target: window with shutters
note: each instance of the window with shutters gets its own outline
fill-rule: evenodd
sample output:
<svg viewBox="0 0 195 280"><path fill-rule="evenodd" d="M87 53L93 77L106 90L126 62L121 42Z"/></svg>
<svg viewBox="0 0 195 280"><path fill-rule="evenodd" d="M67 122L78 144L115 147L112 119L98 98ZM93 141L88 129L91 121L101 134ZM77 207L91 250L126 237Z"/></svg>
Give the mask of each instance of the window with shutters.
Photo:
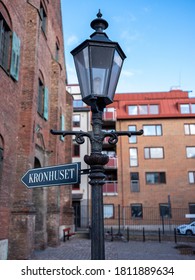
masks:
<svg viewBox="0 0 195 280"><path fill-rule="evenodd" d="M11 61L10 74L17 82L19 78L19 73L20 57L20 40L19 38L15 32L13 32L12 37L12 48Z"/></svg>
<svg viewBox="0 0 195 280"><path fill-rule="evenodd" d="M20 54L20 39L16 33L17 32L12 31L12 26L11 19L6 9L0 0L0 66L8 73L10 73L10 76L16 81L18 81L19 77Z"/></svg>
<svg viewBox="0 0 195 280"><path fill-rule="evenodd" d="M3 16L0 11L0 64L1 66L4 70L9 71L10 56L11 46L11 41L10 39L11 35L11 31L9 26L5 20Z"/></svg>

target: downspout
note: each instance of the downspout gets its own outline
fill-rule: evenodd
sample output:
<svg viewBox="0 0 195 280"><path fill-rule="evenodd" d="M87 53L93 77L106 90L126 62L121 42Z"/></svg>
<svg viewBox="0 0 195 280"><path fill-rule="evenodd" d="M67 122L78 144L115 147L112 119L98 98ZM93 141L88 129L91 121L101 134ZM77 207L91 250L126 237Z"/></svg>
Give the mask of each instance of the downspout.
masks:
<svg viewBox="0 0 195 280"><path fill-rule="evenodd" d="M125 214L124 199L124 186L123 171L124 166L123 163L123 159L122 144L122 139L120 139L120 143L121 159L121 184L122 200L122 213L123 227L125 230ZM119 119L119 131L121 131L121 122Z"/></svg>

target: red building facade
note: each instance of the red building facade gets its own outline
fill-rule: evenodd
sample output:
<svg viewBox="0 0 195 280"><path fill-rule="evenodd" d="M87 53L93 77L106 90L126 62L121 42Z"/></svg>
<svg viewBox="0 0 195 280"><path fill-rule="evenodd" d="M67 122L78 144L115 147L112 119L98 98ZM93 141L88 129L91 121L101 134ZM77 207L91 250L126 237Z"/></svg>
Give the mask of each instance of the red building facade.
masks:
<svg viewBox="0 0 195 280"><path fill-rule="evenodd" d="M62 229L66 225L73 225L73 220L71 190L71 186L62 187L40 188L29 190L20 181L22 176L28 169L67 163L71 163L71 138L60 138L50 134L50 129L71 129L72 98L66 91L65 83L66 79L60 0L54 1L43 0L15 1L2 0L0 4L0 85L1 104L0 109L0 258L19 259L28 259L35 248L43 249L49 245L53 246L58 245Z"/></svg>

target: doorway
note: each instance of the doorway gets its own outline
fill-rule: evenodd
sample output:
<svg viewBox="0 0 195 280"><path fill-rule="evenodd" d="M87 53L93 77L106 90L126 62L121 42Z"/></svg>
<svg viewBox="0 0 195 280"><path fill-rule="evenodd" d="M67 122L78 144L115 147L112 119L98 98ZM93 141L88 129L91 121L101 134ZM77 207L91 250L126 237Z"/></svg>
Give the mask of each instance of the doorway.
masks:
<svg viewBox="0 0 195 280"><path fill-rule="evenodd" d="M74 218L75 230L76 230L81 227L81 210L80 201L74 201L73 200L72 205L74 209Z"/></svg>

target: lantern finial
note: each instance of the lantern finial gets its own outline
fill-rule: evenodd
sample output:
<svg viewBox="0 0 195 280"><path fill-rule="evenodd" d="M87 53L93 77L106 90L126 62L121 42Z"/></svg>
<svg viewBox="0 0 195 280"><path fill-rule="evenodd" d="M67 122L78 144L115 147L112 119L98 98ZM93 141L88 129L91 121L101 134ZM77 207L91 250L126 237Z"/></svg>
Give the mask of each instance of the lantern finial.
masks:
<svg viewBox="0 0 195 280"><path fill-rule="evenodd" d="M101 14L100 8L97 14L97 17L100 18L102 17L102 12Z"/></svg>
<svg viewBox="0 0 195 280"><path fill-rule="evenodd" d="M107 30L108 24L108 22L102 18L102 14L100 10L100 8L97 14L97 18L92 21L91 23L91 27L97 32L103 32L106 28Z"/></svg>

